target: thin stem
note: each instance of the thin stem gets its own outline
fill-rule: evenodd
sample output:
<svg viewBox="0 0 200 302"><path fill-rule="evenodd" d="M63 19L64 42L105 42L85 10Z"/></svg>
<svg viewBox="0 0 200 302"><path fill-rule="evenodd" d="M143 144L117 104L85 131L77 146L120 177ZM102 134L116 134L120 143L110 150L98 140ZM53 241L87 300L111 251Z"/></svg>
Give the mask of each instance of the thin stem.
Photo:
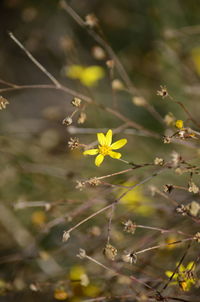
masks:
<svg viewBox="0 0 200 302"><path fill-rule="evenodd" d="M122 276L126 276L127 277L133 281L134 281L143 285L149 289L154 290L152 291L156 291L155 289L146 283L142 281L141 281L135 277L133 276L128 276L123 274L108 267L103 264L92 257L91 257L87 255L84 256L86 257L83 257L91 261L105 269L111 272L116 275Z"/></svg>
<svg viewBox="0 0 200 302"><path fill-rule="evenodd" d="M135 254L139 254L152 250L157 249L163 247L169 246L182 243L188 241L194 240L193 236L192 238L188 238L180 240L165 244L162 244L154 246L138 251L135 252Z"/></svg>
<svg viewBox="0 0 200 302"><path fill-rule="evenodd" d="M93 105L97 106L99 109L104 110L110 113L124 122L129 126L139 130L145 134L145 135L156 138L161 138L159 137L161 136L154 132L147 129L141 125L129 119L122 114L115 110L109 107L107 107L101 104L97 104L94 100L89 97L82 94L66 87L62 85L59 87L51 85L24 85L20 86L12 87L1 89L0 88L0 93L26 89L54 89L58 90L63 91L73 96L79 97L80 98L86 102Z"/></svg>
<svg viewBox="0 0 200 302"><path fill-rule="evenodd" d="M154 173L150 176L146 178L140 182L132 186L125 192L118 197L115 201L108 205L104 207L82 220L78 223L72 227L69 230L65 231L69 233L71 232L78 228L78 227L86 222L92 218L109 209L115 204L116 204L129 192L135 188L147 182L153 178L157 176L163 172L165 171L165 168Z"/></svg>
<svg viewBox="0 0 200 302"><path fill-rule="evenodd" d="M9 34L9 35L12 40L22 49L29 58L43 73L54 83L57 88L60 88L61 86L61 85L53 75L49 72L46 69L41 63L39 63L37 59L33 57L33 56L24 46L14 35L11 31Z"/></svg>

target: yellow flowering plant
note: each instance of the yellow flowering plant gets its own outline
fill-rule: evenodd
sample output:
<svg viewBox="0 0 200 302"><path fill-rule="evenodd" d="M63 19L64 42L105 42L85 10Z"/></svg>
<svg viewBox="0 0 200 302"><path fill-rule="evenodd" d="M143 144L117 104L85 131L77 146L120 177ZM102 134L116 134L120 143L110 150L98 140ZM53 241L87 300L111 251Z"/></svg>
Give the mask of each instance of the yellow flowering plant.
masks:
<svg viewBox="0 0 200 302"><path fill-rule="evenodd" d="M193 261L191 263L190 261L186 267L182 264L179 266L178 270L174 275L172 271L166 271L165 273L169 278L173 275L173 278L171 279L175 281L170 282L171 285L175 285L178 284L183 291L189 291L192 285L196 283L196 280L193 274L193 273L195 269L195 265ZM175 264L178 265L178 263Z"/></svg>
<svg viewBox="0 0 200 302"><path fill-rule="evenodd" d="M103 133L97 133L97 136L99 145L97 149L90 149L83 152L84 155L97 155L97 157L95 159L95 165L99 167L103 161L105 156L107 156L107 155L115 159L120 159L121 157L121 153L113 151L121 148L127 143L127 140L126 139L122 139L112 143L112 131L113 130L109 129L105 136Z"/></svg>

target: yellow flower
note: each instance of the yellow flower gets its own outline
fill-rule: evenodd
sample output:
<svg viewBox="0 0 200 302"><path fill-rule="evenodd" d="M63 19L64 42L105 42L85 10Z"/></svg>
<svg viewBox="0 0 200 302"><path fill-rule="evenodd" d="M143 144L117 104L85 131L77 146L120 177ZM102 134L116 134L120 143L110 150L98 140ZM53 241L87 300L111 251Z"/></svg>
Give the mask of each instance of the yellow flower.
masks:
<svg viewBox="0 0 200 302"><path fill-rule="evenodd" d="M130 191L121 198L120 203L121 204L126 207L130 210L133 211L139 215L149 216L155 212L155 210L151 203L151 199L144 194L142 188L138 186L134 188L134 189ZM123 193L124 193L128 190L125 188L119 188L116 194L118 199ZM135 181L126 181L121 185L129 187L137 184L136 183Z"/></svg>
<svg viewBox="0 0 200 302"><path fill-rule="evenodd" d="M193 271L195 270L195 266L194 262L189 262L187 266L185 268L183 264L180 265L178 271L174 274L174 276L172 271L166 271L165 274L170 278L173 275L173 279L171 280L176 280L169 283L172 285L177 284L178 284L183 291L189 291L192 285L195 284L196 280L194 276L193 275ZM178 265L178 263L175 264Z"/></svg>
<svg viewBox="0 0 200 302"><path fill-rule="evenodd" d="M99 66L94 65L92 66L86 67L79 65L71 65L71 66L67 68L66 74L69 78L76 79L80 80L81 83L86 86L93 86L102 78L103 78L105 73L103 68Z"/></svg>
<svg viewBox="0 0 200 302"><path fill-rule="evenodd" d="M184 124L182 120L178 120L175 122L175 126L179 129L182 129L184 125Z"/></svg>
<svg viewBox="0 0 200 302"><path fill-rule="evenodd" d="M82 153L85 155L97 155L97 157L95 159L95 164L96 166L100 166L103 161L105 156L109 155L111 157L115 159L117 159L121 158L121 153L115 152L111 150L116 150L122 148L127 142L127 140L126 139L122 139L117 141L114 143L112 143L112 131L113 130L109 129L105 136L103 133L97 133L97 136L99 144L98 149L93 149L87 150Z"/></svg>

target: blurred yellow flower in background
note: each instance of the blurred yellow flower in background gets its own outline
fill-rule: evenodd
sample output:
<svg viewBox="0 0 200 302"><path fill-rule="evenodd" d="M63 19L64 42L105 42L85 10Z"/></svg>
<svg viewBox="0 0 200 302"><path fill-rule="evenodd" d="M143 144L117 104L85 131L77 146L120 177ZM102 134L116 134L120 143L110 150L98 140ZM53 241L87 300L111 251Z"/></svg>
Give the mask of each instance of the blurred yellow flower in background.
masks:
<svg viewBox="0 0 200 302"><path fill-rule="evenodd" d="M172 271L166 271L165 273L170 279L172 275L173 275L172 281L173 280L176 280L169 283L172 285L174 285L178 284L183 291L189 291L192 285L196 283L196 280L193 274L194 271L196 266L195 265L193 261L191 263L190 261L186 267L182 264L180 265L178 270L174 275ZM175 264L178 265L178 263Z"/></svg>
<svg viewBox="0 0 200 302"><path fill-rule="evenodd" d="M101 79L105 76L105 74L104 69L100 66L95 65L87 67L86 67L79 65L72 65L66 68L66 74L69 78L76 79L80 80L80 81L83 85L88 86L88 87L93 86Z"/></svg>
<svg viewBox="0 0 200 302"><path fill-rule="evenodd" d="M141 188L140 186L136 187L132 190L130 191L120 200L120 204L121 204L127 207L128 209L133 210L134 210L134 212L141 215L148 216L154 213L156 211L155 210L150 203L151 203L151 199L149 197L145 196ZM127 186L127 188L121 188L117 190L117 198L118 198L124 193L127 191L128 187L135 185L137 183L135 182L128 181L126 182L121 185L126 186Z"/></svg>
<svg viewBox="0 0 200 302"><path fill-rule="evenodd" d="M72 266L70 270L69 276L71 281L78 282L83 286L88 286L89 282L89 279L85 271L84 267L77 265L73 266Z"/></svg>
<svg viewBox="0 0 200 302"><path fill-rule="evenodd" d="M35 223L35 225L40 227L44 225L47 219L46 213L44 211L38 210L39 211L34 211L31 216L31 220L34 225Z"/></svg>
<svg viewBox="0 0 200 302"><path fill-rule="evenodd" d="M200 75L200 47L196 47L191 50L191 55L194 65L195 68L197 73Z"/></svg>
<svg viewBox="0 0 200 302"><path fill-rule="evenodd" d="M99 144L98 149L90 149L83 152L84 155L97 155L97 157L95 159L95 164L96 166L100 166L103 161L105 156L109 155L111 157L115 159L117 159L121 158L121 153L115 152L111 150L116 150L121 148L128 142L126 141L128 140L124 139L119 140L114 143L112 143L112 131L113 130L109 129L105 136L103 133L97 133L97 136Z"/></svg>

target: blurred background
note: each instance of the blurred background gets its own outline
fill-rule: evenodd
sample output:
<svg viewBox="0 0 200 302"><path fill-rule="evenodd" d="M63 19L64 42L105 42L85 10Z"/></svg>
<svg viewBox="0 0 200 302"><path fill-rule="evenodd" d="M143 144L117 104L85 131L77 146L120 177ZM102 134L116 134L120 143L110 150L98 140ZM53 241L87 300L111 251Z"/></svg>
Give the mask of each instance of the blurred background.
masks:
<svg viewBox="0 0 200 302"><path fill-rule="evenodd" d="M107 158L100 168L95 167L92 157L83 157L81 150L70 150L67 143L71 137L78 137L81 144L89 144L95 141L97 131L119 128L123 124L119 119L98 107L86 105L74 115L72 124L68 127L62 124L63 119L70 116L75 108L71 105L72 95L53 89L19 89L4 92L2 89L19 85L47 85L52 83L31 61L9 36L7 32L12 32L45 68L67 87L94 99L100 104L114 108L152 132L157 133L158 137L152 137L134 129L119 129L113 140L128 138L128 144L122 151L124 159L139 164L152 162L156 156L169 160L172 151L178 152L193 164L199 163L200 148L198 142L163 144L161 136L171 132L169 118L183 120L187 126L194 127L184 111L176 104L156 95L161 85L166 86L174 100L183 102L195 119L199 122L200 32L200 6L197 0L176 0L168 2L160 0L84 0L66 1L83 19L92 12L98 19L101 32L119 58L134 85L141 93L149 105L146 107L137 104L116 69L110 73L107 61L112 59L100 45L64 11L58 1L4 0L0 2L0 81L0 95L10 101L6 109L0 112L0 201L0 301L53 301L57 300L82 301L100 296L135 294L140 299L141 285L131 283L125 278L114 277L94 264L76 258L79 248L85 248L87 253L110 267L121 270L126 274L133 273L156 288L166 280L165 271L173 269L185 250L182 246L162 249L142 255L134 267L123 263L118 259L115 264L104 258L102 251L106 243L109 213L103 213L74 231L68 243L62 243L62 232L115 199L123 190L119 185L131 185L153 174L154 168L144 168L108 180L120 187L111 188L106 185L95 188L76 189L77 181L113 173L128 168L123 162ZM160 195L152 197L149 184L128 194L115 213L112 231L112 243L121 252L131 249L139 250L148 246L181 239L177 235L172 237L140 229L134 235L124 234L122 222L131 219L140 224L181 230L188 234L198 232L198 225L188 219L174 215L174 205ZM151 180L151 184L162 190L162 185L169 183L187 187L188 175L176 175L168 170L164 175ZM172 192L172 198L182 202L199 201L199 195L192 196L186 191ZM172 296L183 295L178 286L170 286L167 292ZM200 291L195 288L186 294L194 302ZM197 244L189 255L187 261L193 260L197 255ZM193 179L199 184L199 175Z"/></svg>

